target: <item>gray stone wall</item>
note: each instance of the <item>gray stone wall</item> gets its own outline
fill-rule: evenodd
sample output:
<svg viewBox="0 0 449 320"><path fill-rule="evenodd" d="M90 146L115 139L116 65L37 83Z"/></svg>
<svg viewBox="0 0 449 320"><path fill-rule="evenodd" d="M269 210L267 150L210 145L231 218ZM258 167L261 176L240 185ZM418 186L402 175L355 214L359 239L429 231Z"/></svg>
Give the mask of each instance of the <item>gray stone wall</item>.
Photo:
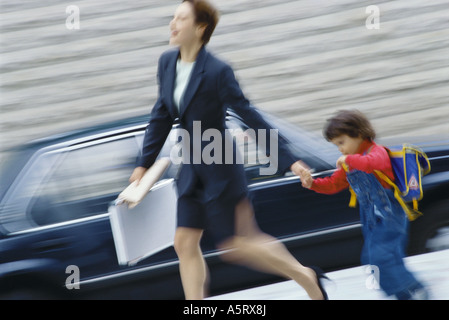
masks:
<svg viewBox="0 0 449 320"><path fill-rule="evenodd" d="M379 1L349 0L306 0L300 1L278 0L213 0L223 14L208 49L232 64L245 94L260 108L320 134L323 123L336 109L359 108L371 118L380 137L405 137L449 133L449 8L447 0L424 1L420 0ZM180 0L119 1L115 0L64 1L48 0L2 0L0 17L1 85L0 151L39 137L129 116L149 113L156 99L156 67L159 55L168 48L169 22ZM79 29L69 29L76 24L71 5L79 8ZM375 15L378 8L380 15L377 21Z"/></svg>

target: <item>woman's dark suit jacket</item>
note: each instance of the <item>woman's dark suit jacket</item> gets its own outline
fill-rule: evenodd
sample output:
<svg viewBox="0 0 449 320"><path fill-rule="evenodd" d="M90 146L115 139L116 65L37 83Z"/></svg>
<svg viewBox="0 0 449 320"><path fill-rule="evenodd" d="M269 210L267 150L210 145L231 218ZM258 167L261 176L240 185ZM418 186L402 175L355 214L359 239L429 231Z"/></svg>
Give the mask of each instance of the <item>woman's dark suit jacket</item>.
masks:
<svg viewBox="0 0 449 320"><path fill-rule="evenodd" d="M148 168L154 163L169 133L176 118L179 118L180 127L188 131L192 140L194 138L193 131L194 121L200 121L202 132L210 128L214 128L220 131L224 140L226 127L225 120L227 107L232 108L252 129L272 129L244 96L230 66L209 53L203 45L198 55L183 97L181 100L179 113L173 101L174 86L176 75L176 63L179 56L179 49L167 51L160 57L158 67L159 97L151 113L150 122L146 130L141 157L138 165ZM220 207L234 206L247 192L247 183L242 164L206 164L202 162L195 165L191 159L189 164L183 164L177 182L179 199L198 195L198 189L202 189L202 201L208 211L220 211ZM278 140L278 167L283 173L296 161L284 145ZM194 152L202 152L203 148L210 142L201 142L201 150L193 150L194 141L190 141L192 159ZM224 153L224 143L222 143Z"/></svg>

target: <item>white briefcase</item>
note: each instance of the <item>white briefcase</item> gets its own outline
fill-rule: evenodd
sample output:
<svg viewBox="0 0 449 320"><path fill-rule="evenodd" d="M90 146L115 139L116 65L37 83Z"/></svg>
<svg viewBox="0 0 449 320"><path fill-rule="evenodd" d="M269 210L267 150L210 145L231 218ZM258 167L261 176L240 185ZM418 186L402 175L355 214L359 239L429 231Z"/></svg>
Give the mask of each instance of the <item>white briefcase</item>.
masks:
<svg viewBox="0 0 449 320"><path fill-rule="evenodd" d="M119 201L109 207L110 220L119 264L124 265L133 265L145 258L162 250L173 245L176 226L177 198L177 192L174 179L168 179L159 182L152 187L150 191L137 206L131 209L127 204Z"/></svg>

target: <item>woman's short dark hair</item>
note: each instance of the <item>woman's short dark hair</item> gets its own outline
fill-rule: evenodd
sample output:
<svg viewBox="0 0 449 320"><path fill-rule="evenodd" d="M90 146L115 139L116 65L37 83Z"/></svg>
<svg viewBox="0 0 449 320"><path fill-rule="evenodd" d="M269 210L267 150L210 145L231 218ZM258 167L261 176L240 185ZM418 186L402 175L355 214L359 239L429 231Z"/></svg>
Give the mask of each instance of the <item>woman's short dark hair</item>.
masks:
<svg viewBox="0 0 449 320"><path fill-rule="evenodd" d="M195 18L195 23L199 25L206 25L206 27L202 39L204 45L208 43L212 35L219 20L219 12L209 1L205 0L183 0L183 2L188 2L192 4L194 10Z"/></svg>
<svg viewBox="0 0 449 320"><path fill-rule="evenodd" d="M336 113L332 118L328 119L323 131L324 137L329 141L330 141L337 137L345 134L353 138L360 137L364 139L374 140L376 135L375 131L372 126L370 122L364 114L358 110L341 110Z"/></svg>

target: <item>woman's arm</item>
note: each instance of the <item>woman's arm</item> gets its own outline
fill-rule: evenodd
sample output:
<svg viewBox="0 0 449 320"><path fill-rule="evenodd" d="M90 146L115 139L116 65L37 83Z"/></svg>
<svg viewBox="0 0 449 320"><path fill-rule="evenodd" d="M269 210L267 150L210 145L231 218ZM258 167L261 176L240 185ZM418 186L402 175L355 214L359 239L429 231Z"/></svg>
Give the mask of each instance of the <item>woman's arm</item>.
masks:
<svg viewBox="0 0 449 320"><path fill-rule="evenodd" d="M154 163L170 132L173 124L173 120L167 109L159 97L155 105L152 110L149 123L146 129L142 150L142 154L138 162L138 166L148 168Z"/></svg>
<svg viewBox="0 0 449 320"><path fill-rule="evenodd" d="M173 120L162 100L162 87L163 67L162 69L163 61L163 56L159 59L157 76L159 88L158 98L151 112L149 123L146 129L142 149L142 153L138 160L137 165L129 180L132 182L136 180L140 180L147 169L153 165L171 130L173 124Z"/></svg>
<svg viewBox="0 0 449 320"><path fill-rule="evenodd" d="M248 126L255 130L262 129L267 131L267 137L269 137L269 130L273 129L263 118L256 108L253 107L243 93L236 79L232 68L228 65L226 63L220 74L218 81L218 89L220 101L226 106L232 108L238 115L244 119ZM282 173L289 170L293 163L295 163L297 159L293 156L285 144L285 141L279 134L278 139L278 160L278 167ZM270 146L268 140L266 153L270 155Z"/></svg>

